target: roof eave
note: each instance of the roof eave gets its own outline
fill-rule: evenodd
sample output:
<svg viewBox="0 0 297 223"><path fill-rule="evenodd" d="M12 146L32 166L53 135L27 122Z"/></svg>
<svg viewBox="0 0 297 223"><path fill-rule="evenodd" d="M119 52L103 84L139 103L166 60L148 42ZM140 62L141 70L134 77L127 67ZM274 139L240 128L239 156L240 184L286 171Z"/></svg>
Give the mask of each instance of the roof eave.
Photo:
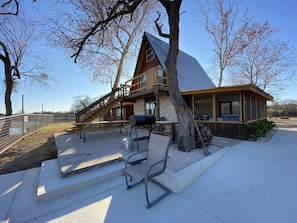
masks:
<svg viewBox="0 0 297 223"><path fill-rule="evenodd" d="M269 94L265 92L259 88L253 85L238 85L236 86L229 86L212 88L196 90L186 91L180 93L183 95L207 94L224 93L228 93L242 91L249 91L254 93L262 97L267 100L273 100L273 97Z"/></svg>

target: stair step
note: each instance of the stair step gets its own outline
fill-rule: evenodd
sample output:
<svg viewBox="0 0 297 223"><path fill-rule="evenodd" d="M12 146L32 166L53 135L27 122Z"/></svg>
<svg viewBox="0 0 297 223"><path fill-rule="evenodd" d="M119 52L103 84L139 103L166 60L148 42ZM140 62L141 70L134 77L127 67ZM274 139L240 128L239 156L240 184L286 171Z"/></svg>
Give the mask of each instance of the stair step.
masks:
<svg viewBox="0 0 297 223"><path fill-rule="evenodd" d="M122 174L124 167L124 162L115 163L95 169L93 169L74 175L63 178L60 174L59 164L57 158L52 160L48 160L43 162L41 168L38 187L37 192L37 202L44 202L78 191L112 179L117 176L119 176Z"/></svg>

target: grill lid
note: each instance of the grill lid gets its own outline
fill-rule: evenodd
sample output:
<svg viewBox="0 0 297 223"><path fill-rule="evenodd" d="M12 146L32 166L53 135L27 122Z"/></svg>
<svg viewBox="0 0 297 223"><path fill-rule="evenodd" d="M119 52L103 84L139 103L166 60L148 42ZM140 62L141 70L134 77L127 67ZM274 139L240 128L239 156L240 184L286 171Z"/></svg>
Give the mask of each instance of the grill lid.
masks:
<svg viewBox="0 0 297 223"><path fill-rule="evenodd" d="M131 125L136 126L152 125L156 123L156 119L154 115L133 115L131 116L130 116L129 120Z"/></svg>

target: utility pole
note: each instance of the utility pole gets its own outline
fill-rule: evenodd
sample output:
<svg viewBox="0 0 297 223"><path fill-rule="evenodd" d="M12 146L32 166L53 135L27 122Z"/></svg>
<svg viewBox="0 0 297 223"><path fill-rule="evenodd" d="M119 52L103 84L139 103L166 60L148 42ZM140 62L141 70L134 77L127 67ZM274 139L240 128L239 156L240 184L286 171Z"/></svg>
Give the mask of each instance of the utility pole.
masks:
<svg viewBox="0 0 297 223"><path fill-rule="evenodd" d="M24 95L22 95L22 114L24 114Z"/></svg>

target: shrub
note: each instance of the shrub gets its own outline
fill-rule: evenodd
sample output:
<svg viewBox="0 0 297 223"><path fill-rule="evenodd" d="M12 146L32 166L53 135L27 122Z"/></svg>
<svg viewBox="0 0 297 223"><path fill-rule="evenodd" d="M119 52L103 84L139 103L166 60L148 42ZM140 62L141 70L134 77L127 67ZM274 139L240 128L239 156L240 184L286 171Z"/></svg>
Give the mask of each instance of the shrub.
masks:
<svg viewBox="0 0 297 223"><path fill-rule="evenodd" d="M272 121L264 120L257 120L255 123L251 124L246 124L247 127L249 131L249 138L254 141L256 141L258 138L265 137L267 133L271 130L275 128L277 128L276 123Z"/></svg>

